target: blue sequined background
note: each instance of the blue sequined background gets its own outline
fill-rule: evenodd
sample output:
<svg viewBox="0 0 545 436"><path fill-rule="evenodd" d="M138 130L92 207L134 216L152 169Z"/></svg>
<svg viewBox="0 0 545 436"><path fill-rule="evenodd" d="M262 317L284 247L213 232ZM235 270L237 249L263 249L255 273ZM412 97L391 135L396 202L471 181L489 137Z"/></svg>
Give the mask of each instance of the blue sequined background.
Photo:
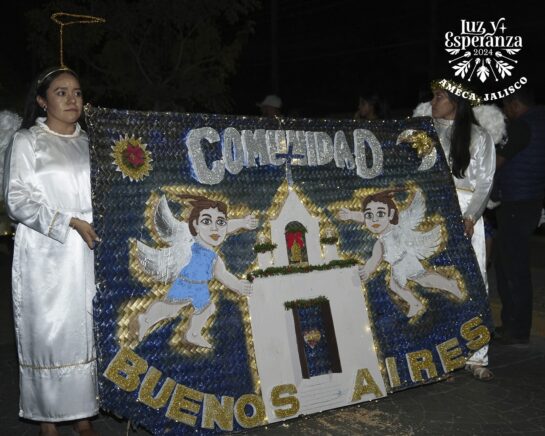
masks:
<svg viewBox="0 0 545 436"><path fill-rule="evenodd" d="M95 226L103 241L95 252L98 289L95 301L95 315L99 369L101 375L119 350L116 334L119 307L130 298L146 295L150 291L132 278L129 271L129 238L150 240L144 222L145 205L152 192L160 192L161 187L179 184L196 186L221 193L255 211L265 212L286 175L284 165L245 168L237 175L226 174L220 185L202 186L192 176L185 139L189 129L209 126L221 133L225 128L322 131L333 137L336 131L343 130L348 139L356 127L370 129L380 141L384 155L383 173L374 179L359 178L354 170L336 168L334 161L324 166L310 167L292 166L294 184L315 203L339 230L339 251L347 255L355 253L369 259L375 239L359 225L342 223L327 208L331 203L351 199L354 190L366 187L385 188L414 183L426 194L427 215L438 214L443 215L449 236L446 250L426 261L437 266L454 265L462 273L471 297L461 305L423 288L417 291L429 300L428 310L416 323L409 323L401 308L394 302L388 289L384 271L373 277L367 284L368 307L379 358L396 357L402 388L414 386L404 362L406 352L428 349L434 354L435 363L439 362L435 345L459 335L460 325L478 315L490 322L484 286L471 245L464 236L458 203L450 173L440 148L435 166L427 171L417 172L421 160L408 143L395 144L398 134L405 129L422 129L438 140L430 118L367 122L351 120L283 119L281 127L277 120L252 117L143 112L88 107L87 117L92 159L92 179ZM170 351L168 343L175 321L149 335L134 351L148 362L181 384L202 392L238 397L254 391L243 329L243 319L237 304L220 296L216 319L212 325L210 335L215 345L213 355L186 356ZM100 375L101 407L145 427L155 434L213 433L219 431L200 429L200 412L195 429L165 418L165 408L157 411L136 402L137 391L128 394ZM113 164L112 145L124 134L141 138L153 156L153 168L149 176L138 183L123 177ZM246 232L229 237L221 247L220 252L229 271L241 277L256 257L251 248L255 244L256 232ZM221 158L221 146L204 147L207 162ZM234 419L234 430L242 429ZM443 369L437 364L439 376Z"/></svg>

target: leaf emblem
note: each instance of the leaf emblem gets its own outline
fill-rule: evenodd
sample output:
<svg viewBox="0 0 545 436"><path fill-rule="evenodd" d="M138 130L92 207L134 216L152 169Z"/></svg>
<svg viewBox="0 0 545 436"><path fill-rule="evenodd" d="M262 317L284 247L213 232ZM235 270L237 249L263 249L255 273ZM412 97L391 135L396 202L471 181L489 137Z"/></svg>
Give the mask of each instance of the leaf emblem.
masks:
<svg viewBox="0 0 545 436"><path fill-rule="evenodd" d="M449 48L445 49L450 55L457 55L460 51L462 49L447 49Z"/></svg>
<svg viewBox="0 0 545 436"><path fill-rule="evenodd" d="M513 55L519 52L521 50L519 49L505 49L506 53L512 55Z"/></svg>
<svg viewBox="0 0 545 436"><path fill-rule="evenodd" d="M489 76L490 72L489 68L485 65L483 63L477 70L477 75L480 80L484 83L487 79Z"/></svg>
<svg viewBox="0 0 545 436"><path fill-rule="evenodd" d="M500 60L496 60L496 63L497 69L503 79L506 75L509 76L512 74L510 70L513 69L513 66L508 64L507 62Z"/></svg>
<svg viewBox="0 0 545 436"><path fill-rule="evenodd" d="M455 76L461 76L459 77L464 78L467 73L469 69L471 64L471 60L466 60L468 61L462 61L452 67L455 71Z"/></svg>

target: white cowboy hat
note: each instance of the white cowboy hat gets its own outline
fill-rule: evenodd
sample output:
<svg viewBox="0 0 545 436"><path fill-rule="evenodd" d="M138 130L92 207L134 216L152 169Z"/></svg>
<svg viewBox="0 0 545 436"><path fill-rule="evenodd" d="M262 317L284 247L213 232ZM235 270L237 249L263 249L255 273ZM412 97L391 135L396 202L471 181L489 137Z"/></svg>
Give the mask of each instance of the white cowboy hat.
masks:
<svg viewBox="0 0 545 436"><path fill-rule="evenodd" d="M279 109L280 109L282 105L282 101L281 98L276 95L267 95L262 102L256 104L258 107L267 106L273 107Z"/></svg>

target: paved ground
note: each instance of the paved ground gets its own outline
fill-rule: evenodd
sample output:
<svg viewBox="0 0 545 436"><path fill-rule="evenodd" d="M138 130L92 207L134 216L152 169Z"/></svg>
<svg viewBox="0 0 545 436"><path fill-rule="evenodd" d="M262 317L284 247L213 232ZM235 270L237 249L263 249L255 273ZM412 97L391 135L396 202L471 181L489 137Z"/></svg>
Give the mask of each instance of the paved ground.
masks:
<svg viewBox="0 0 545 436"><path fill-rule="evenodd" d="M497 376L493 381L486 383L476 381L464 371L458 371L445 381L400 392L378 401L331 411L253 430L245 433L267 436L284 435L365 435L372 436L397 435L545 435L545 235L536 235L532 240L533 274L535 294L534 330L530 345L525 347L507 346L492 343L490 350L491 368ZM0 246L0 436L36 435L39 429L35 424L17 419L18 395L17 364L13 333L9 279L10 266L8 241L3 239ZM149 435L144 429L131 429L125 421L103 414L96 419L95 426L102 436ZM491 304L496 320L500 306L495 290L493 270L490 274ZM61 434L70 435L72 429L68 426L62 426Z"/></svg>

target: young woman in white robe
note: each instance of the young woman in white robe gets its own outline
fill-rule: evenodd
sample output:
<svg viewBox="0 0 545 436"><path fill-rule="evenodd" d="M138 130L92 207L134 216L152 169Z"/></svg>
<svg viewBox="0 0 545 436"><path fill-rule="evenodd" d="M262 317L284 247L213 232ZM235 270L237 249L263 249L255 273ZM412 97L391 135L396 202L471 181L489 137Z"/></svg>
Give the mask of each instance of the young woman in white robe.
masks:
<svg viewBox="0 0 545 436"><path fill-rule="evenodd" d="M495 147L491 136L483 127L479 126L469 100L454 94L442 88L434 82L431 106L435 127L452 173L462 214L466 236L471 240L487 291L486 255L483 215L492 186L495 169ZM488 345L473 354L466 364L466 369L471 372L478 380L489 380L493 378L493 374L488 368Z"/></svg>
<svg viewBox="0 0 545 436"><path fill-rule="evenodd" d="M15 239L12 281L13 303L20 375L20 417L40 422L40 435L59 435L55 422L74 421L73 430L83 435L96 435L88 418L98 414L96 367L96 357L93 337L92 300L95 292L93 251L94 244L99 240L92 227L92 213L88 137L78 124L82 111L82 93L77 75L68 68L55 68L44 72L32 86L28 96L22 128L15 135L6 156L4 186L6 207L10 217L18 223Z"/></svg>

